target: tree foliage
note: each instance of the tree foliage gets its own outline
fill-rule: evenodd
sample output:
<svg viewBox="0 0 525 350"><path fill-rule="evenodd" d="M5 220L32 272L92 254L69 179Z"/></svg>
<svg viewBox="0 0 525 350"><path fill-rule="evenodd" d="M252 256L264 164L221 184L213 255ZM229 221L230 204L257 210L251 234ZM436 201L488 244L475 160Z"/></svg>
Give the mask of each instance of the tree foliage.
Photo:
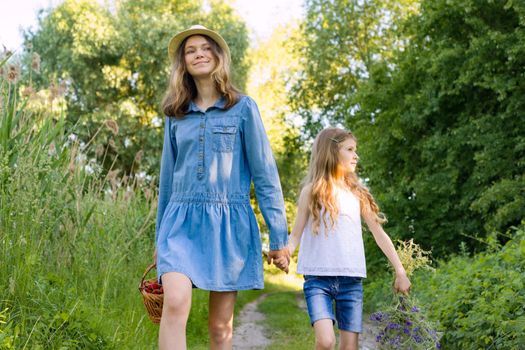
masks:
<svg viewBox="0 0 525 350"><path fill-rule="evenodd" d="M367 83L361 90L358 99L362 108L354 125L365 141L363 145L367 174L382 194L381 198L398 234L403 237L414 236L437 254L459 248L460 234L473 235L497 231L503 232L513 225L517 225L525 215L525 116L525 85L522 78L525 73L524 45L525 41L525 5L511 2L445 1L422 1L421 14L411 19L406 30L412 36L405 50L399 52L393 62L395 69L390 69L384 64L377 66Z"/></svg>
<svg viewBox="0 0 525 350"><path fill-rule="evenodd" d="M313 138L321 128L329 123L333 124L341 123L354 115L359 108L354 96L362 81L367 79L369 71L375 62L382 61L391 57L395 47L402 45L402 39L396 35L399 22L418 9L418 0L338 0L334 1L320 0L306 0L307 11L305 20L302 26L304 41L299 41L297 47L304 68L293 90L291 101L292 106L305 120L304 134L308 137Z"/></svg>
<svg viewBox="0 0 525 350"><path fill-rule="evenodd" d="M270 38L249 50L248 58L250 66L247 83L247 93L256 100L277 162L285 201L288 222L290 229L293 224L296 212L296 204L300 182L304 176L307 163L304 149L300 135L300 128L292 122L294 116L288 103L288 95L299 67L299 61L293 48L293 43L297 43L301 39L297 23L290 24L276 28ZM265 223L260 212L256 212L258 221L264 232Z"/></svg>
<svg viewBox="0 0 525 350"><path fill-rule="evenodd" d="M68 0L47 12L41 12L38 29L33 33L26 33L26 43L32 43L34 51L40 54L42 61L42 75L39 84L60 83L67 85L68 120L79 125L80 138L88 142L104 120L116 120L119 126L117 137L105 128L96 140L103 139L102 151L91 156L106 160L106 168L110 167L114 157L118 156L116 167L128 172L143 170L152 173L158 169L158 154L162 140L158 133L164 117L159 106L166 87L169 74L168 42L175 33L197 23L219 31L230 45L232 55L235 81L242 89L245 85L247 64L244 58L248 43L246 26L233 12L231 7L219 1L210 2L205 9L202 1L142 0L124 0L115 2L115 8L110 11L96 2L84 0ZM139 155L145 155L140 166Z"/></svg>
<svg viewBox="0 0 525 350"><path fill-rule="evenodd" d="M261 43L250 52L249 58L251 67L247 85L249 94L257 101L272 148L276 156L282 181L285 198L294 204L298 196L298 188L306 167L305 152L300 139L300 130L294 121L295 117L288 102L288 95L296 78L297 72L301 69L297 54L293 49L293 45L301 41L299 29L295 22L288 25L276 28L270 38L266 41Z"/></svg>
<svg viewBox="0 0 525 350"><path fill-rule="evenodd" d="M343 124L358 135L362 166L361 170L390 220L388 231L399 237L411 237L438 256L458 249L461 239L473 246L477 244L461 235L484 235L492 230L505 231L512 225L518 224L525 214L525 137L525 86L523 78L525 74L525 6L520 2L457 0L422 1L418 11L412 10L415 3L405 2L399 13L412 14L397 17L381 35L383 40L363 40L370 45L364 51L359 41L364 35L368 16L381 11L396 13L387 2L369 1L350 2L347 12L367 5L371 11L354 11L344 27L336 15L330 17L326 14L341 12L344 18L346 1L319 1L308 1L308 23L305 28L309 48L305 51L306 64L303 79L292 98L296 100L295 108L307 119L306 132L313 134L326 123ZM350 52L360 52L349 61ZM367 69L357 70L352 67L363 67Z"/></svg>

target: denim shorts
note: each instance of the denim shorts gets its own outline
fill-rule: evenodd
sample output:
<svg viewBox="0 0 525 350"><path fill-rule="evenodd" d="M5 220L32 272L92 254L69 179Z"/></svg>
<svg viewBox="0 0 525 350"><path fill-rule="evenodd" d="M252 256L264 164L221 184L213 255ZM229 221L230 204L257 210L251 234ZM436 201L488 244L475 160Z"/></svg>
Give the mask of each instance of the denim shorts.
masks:
<svg viewBox="0 0 525 350"><path fill-rule="evenodd" d="M305 280L303 288L308 311L312 327L316 321L323 319L330 319L335 323L336 319L340 330L362 333L362 314L363 296L362 277L333 276L320 276L304 275ZM335 301L335 318L333 304Z"/></svg>

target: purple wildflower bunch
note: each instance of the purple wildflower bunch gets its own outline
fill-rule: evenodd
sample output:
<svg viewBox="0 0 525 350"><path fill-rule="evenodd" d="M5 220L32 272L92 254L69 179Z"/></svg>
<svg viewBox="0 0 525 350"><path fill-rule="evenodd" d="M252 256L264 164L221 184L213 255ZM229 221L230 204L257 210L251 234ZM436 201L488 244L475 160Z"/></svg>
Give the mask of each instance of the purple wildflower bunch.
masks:
<svg viewBox="0 0 525 350"><path fill-rule="evenodd" d="M432 322L428 321L423 312L417 305L413 297L398 296L388 309L371 314L370 320L374 326L375 332L375 339L379 349L386 350L394 349L413 350L421 350L440 349L441 345L439 341L440 335L436 332L436 328Z"/></svg>
<svg viewBox="0 0 525 350"><path fill-rule="evenodd" d="M436 326L428 320L424 313L418 306L417 300L412 296L401 296L394 294L392 303L383 311L375 312L370 316L370 320L375 327L373 327L378 348L384 350L396 349L411 350L421 350L440 349L441 345L439 340L440 336L436 331ZM396 251L404 267L408 277L410 278L414 271L421 268L429 270L433 270L430 265L430 251L425 251L417 244L411 241L398 241Z"/></svg>

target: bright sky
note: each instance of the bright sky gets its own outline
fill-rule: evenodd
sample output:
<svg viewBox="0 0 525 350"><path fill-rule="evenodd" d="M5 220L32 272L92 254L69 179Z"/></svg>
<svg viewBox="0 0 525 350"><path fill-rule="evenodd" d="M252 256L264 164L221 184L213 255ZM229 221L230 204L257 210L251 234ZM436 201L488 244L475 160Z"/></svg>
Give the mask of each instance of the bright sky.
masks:
<svg viewBox="0 0 525 350"><path fill-rule="evenodd" d="M301 17L304 11L302 7L304 0L230 0L233 6L246 21L251 31L254 39L267 39L276 26ZM20 28L36 27L36 23L37 13L40 8L45 8L59 4L63 0L2 0L2 11L0 11L0 44L4 45L11 50L15 50L22 44L22 36L20 33ZM101 2L106 2L103 0L98 0Z"/></svg>

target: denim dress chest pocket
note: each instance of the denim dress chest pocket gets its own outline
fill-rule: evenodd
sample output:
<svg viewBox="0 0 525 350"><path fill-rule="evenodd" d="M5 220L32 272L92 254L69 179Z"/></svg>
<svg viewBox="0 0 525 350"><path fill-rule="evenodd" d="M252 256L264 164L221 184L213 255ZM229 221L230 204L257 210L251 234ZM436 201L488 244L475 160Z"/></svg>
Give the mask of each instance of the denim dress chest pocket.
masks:
<svg viewBox="0 0 525 350"><path fill-rule="evenodd" d="M228 118L226 119L219 120L211 126L212 140L212 147L213 151L218 152L231 152L234 150L236 137L238 130L238 118Z"/></svg>

